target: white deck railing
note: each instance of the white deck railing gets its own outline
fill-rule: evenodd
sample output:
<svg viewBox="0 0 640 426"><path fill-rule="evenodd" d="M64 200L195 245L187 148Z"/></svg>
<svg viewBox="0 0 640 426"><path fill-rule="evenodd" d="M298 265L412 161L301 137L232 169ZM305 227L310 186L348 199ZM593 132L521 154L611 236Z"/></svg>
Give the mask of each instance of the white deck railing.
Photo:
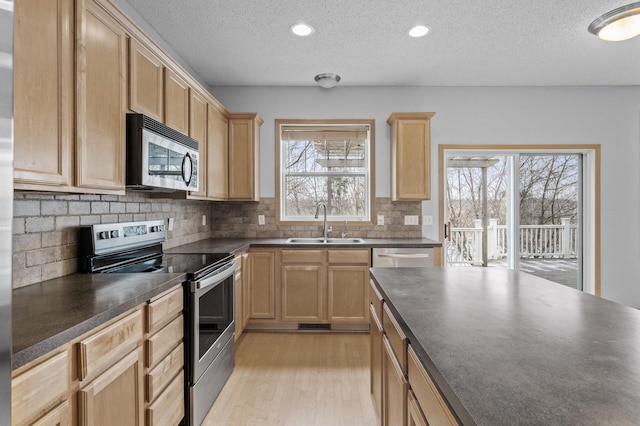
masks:
<svg viewBox="0 0 640 426"><path fill-rule="evenodd" d="M563 218L560 225L520 225L519 252L520 257L535 258L577 258L578 237L577 226L570 224L570 219ZM481 220L476 220L473 228L451 228L450 241L447 241L448 263L482 264L482 227ZM497 225L497 219L490 219L487 231L487 259L500 259L507 256L507 225Z"/></svg>

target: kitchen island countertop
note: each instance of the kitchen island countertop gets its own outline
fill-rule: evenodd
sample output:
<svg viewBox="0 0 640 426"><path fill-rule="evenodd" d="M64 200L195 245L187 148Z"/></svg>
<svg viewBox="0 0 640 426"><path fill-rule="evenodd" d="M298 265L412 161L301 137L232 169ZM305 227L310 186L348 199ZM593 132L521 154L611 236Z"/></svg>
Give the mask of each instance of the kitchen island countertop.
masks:
<svg viewBox="0 0 640 426"><path fill-rule="evenodd" d="M371 268L371 276L423 364L463 424L496 425L536 424L573 425L601 424L634 425L640 421L640 311L523 273L495 268Z"/></svg>

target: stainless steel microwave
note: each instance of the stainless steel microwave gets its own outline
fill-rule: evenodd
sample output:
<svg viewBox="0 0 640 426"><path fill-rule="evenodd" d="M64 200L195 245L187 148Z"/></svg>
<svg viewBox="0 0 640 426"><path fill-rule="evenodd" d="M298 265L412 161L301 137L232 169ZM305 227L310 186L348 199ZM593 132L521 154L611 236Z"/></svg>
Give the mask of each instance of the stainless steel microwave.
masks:
<svg viewBox="0 0 640 426"><path fill-rule="evenodd" d="M127 118L127 155L126 184L128 189L153 192L198 191L198 168L199 154L197 141L145 115L136 113L128 113Z"/></svg>

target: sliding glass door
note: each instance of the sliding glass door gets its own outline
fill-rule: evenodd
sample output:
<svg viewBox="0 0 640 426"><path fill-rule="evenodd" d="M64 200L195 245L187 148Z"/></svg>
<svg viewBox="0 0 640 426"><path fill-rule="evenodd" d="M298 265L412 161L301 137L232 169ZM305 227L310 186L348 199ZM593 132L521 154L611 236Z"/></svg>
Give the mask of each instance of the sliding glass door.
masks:
<svg viewBox="0 0 640 426"><path fill-rule="evenodd" d="M516 269L571 287L582 290L582 234L583 212L582 203L583 155L579 153L553 151L531 152L514 150L492 151L470 150L447 150L444 157L445 173L444 219L445 229L445 265L450 266L494 267Z"/></svg>

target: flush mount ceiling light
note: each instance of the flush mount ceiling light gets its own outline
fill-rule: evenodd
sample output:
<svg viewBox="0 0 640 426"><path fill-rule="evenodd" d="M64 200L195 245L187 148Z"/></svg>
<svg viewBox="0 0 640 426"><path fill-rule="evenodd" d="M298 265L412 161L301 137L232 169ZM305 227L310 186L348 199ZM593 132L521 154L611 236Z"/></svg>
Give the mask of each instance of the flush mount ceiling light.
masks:
<svg viewBox="0 0 640 426"><path fill-rule="evenodd" d="M318 85L326 89L334 87L339 83L341 79L339 75L332 73L323 73L315 76L315 80Z"/></svg>
<svg viewBox="0 0 640 426"><path fill-rule="evenodd" d="M606 13L595 20L588 26L588 31L606 41L621 41L629 39L640 34L640 2L636 2L618 8Z"/></svg>
<svg viewBox="0 0 640 426"><path fill-rule="evenodd" d="M416 38L425 36L429 31L428 27L424 25L416 25L408 30L408 34L412 37Z"/></svg>
<svg viewBox="0 0 640 426"><path fill-rule="evenodd" d="M295 35L303 37L311 34L314 32L314 28L310 25L303 23L298 23L291 26L290 29Z"/></svg>

